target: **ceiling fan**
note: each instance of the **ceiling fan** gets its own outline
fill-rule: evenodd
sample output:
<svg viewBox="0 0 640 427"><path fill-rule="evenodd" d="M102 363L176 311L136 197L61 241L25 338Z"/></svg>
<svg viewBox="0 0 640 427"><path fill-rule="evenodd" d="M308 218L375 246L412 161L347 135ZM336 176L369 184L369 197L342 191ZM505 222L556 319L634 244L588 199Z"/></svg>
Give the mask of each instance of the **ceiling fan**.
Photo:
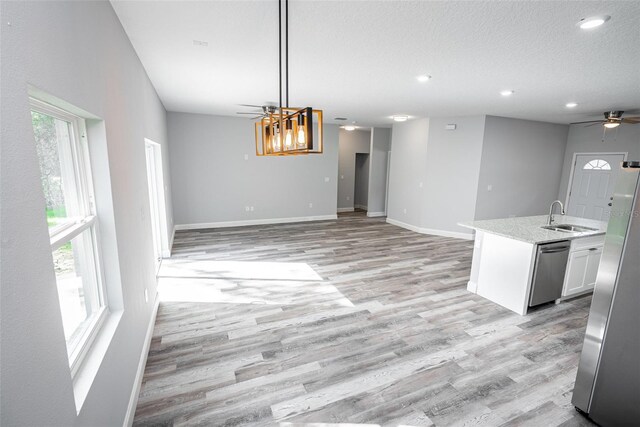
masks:
<svg viewBox="0 0 640 427"><path fill-rule="evenodd" d="M251 115L250 119L256 119L260 118L267 117L271 114L273 114L277 111L277 107L274 105L262 105L242 104L238 104L239 106L246 107L250 107L256 109L261 109L261 111L245 112L236 112L236 114L243 115Z"/></svg>
<svg viewBox="0 0 640 427"><path fill-rule="evenodd" d="M640 123L640 116L628 117L622 118L624 111L610 111L608 112L604 112L604 120L595 120L579 122L571 123L572 124L589 124L586 126L592 126L598 124L602 124L605 128L610 129L618 127L622 123L632 124L636 124Z"/></svg>

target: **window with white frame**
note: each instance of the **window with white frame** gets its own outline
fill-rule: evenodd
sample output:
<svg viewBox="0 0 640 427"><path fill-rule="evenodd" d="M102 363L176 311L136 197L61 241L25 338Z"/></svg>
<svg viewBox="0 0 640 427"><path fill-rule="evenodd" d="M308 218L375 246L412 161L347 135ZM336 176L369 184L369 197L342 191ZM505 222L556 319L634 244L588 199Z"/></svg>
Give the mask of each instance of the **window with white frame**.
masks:
<svg viewBox="0 0 640 427"><path fill-rule="evenodd" d="M107 313L107 309L98 248L98 230L85 125L84 119L48 104L31 99L31 115L41 175L41 181L46 203L46 218L48 226L59 301L70 366L74 375L80 364Z"/></svg>

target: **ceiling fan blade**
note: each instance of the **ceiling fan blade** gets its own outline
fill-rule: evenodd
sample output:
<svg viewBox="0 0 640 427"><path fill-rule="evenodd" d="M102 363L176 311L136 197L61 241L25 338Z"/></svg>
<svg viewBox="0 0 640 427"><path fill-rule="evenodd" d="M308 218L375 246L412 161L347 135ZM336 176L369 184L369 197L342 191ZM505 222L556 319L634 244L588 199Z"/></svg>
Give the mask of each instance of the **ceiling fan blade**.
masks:
<svg viewBox="0 0 640 427"><path fill-rule="evenodd" d="M602 123L605 121L601 120L590 120L592 121L587 121L577 122L569 123L572 124L578 124L595 123Z"/></svg>
<svg viewBox="0 0 640 427"><path fill-rule="evenodd" d="M259 105L247 104L236 104L239 106L249 107L253 107L262 109L263 106Z"/></svg>
<svg viewBox="0 0 640 427"><path fill-rule="evenodd" d="M236 112L236 114L255 115L260 113L257 112Z"/></svg>
<svg viewBox="0 0 640 427"><path fill-rule="evenodd" d="M587 124L584 126L582 127L589 127L602 124L604 122L597 122L595 123Z"/></svg>
<svg viewBox="0 0 640 427"><path fill-rule="evenodd" d="M640 123L640 117L626 117L628 118L623 118L622 121L623 123L636 124Z"/></svg>

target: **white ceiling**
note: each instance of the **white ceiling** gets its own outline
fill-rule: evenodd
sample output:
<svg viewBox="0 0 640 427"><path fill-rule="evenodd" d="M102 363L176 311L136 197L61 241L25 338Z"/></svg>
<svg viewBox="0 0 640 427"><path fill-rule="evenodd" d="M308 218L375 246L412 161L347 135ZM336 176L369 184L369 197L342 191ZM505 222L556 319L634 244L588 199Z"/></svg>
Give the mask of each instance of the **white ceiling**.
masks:
<svg viewBox="0 0 640 427"><path fill-rule="evenodd" d="M573 1L290 1L290 105L324 109L326 122L343 116L362 125L390 125L392 114L405 114L415 117L487 114L560 123L596 118L609 109L633 110L640 107L640 1L579 2ZM257 1L112 1L113 7L168 111L231 115L244 110L236 104L278 103L277 0ZM575 25L582 17L609 14L612 19L603 26L586 32ZM428 83L417 83L416 76L425 73L434 76ZM511 98L498 95L505 88L516 92ZM571 111L564 105L572 100L580 104ZM209 42L207 47L193 45L193 40Z"/></svg>

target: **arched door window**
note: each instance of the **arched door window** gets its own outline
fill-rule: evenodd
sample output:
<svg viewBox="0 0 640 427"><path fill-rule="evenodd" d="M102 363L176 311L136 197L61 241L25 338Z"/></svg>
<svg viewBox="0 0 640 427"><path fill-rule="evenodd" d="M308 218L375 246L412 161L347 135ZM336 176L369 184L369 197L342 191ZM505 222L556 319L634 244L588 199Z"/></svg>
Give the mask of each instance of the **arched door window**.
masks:
<svg viewBox="0 0 640 427"><path fill-rule="evenodd" d="M606 161L602 159L594 159L585 164L583 168L585 170L611 170L611 168L610 164Z"/></svg>

